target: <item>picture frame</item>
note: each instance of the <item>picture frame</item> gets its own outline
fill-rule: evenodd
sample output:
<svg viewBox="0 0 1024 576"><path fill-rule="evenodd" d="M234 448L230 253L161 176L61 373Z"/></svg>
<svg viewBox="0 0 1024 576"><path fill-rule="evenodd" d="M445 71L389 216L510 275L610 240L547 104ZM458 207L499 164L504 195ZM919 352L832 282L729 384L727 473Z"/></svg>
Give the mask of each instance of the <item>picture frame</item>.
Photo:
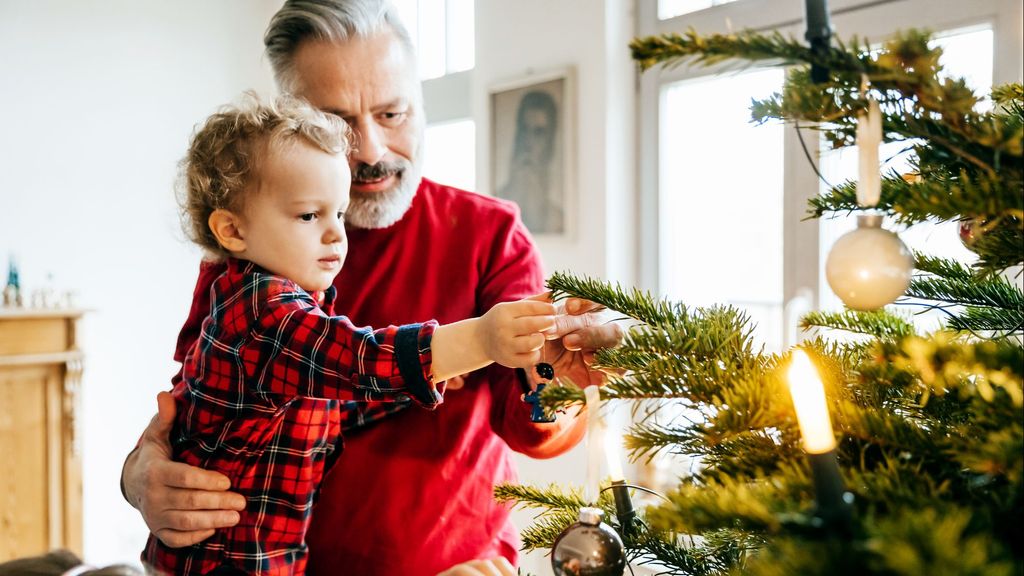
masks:
<svg viewBox="0 0 1024 576"><path fill-rule="evenodd" d="M515 202L519 205L523 222L534 237L570 238L574 233L575 198L575 151L574 147L575 121L574 75L572 69L561 69L543 73L532 73L523 77L494 85L489 91L490 125L490 188L494 196Z"/></svg>

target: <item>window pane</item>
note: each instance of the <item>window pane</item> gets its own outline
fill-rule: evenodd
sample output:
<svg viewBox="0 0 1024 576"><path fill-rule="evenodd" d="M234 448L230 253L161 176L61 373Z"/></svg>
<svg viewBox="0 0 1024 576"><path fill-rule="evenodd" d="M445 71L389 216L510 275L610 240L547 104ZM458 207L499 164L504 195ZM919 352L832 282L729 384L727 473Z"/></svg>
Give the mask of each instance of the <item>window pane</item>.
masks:
<svg viewBox="0 0 1024 576"><path fill-rule="evenodd" d="M778 68L666 85L663 91L660 155L659 275L662 295L694 306L728 302L748 311L758 325L755 336L771 350L780 349L782 337L783 205L783 128L782 124L751 125L749 107L752 98L763 98L782 88L783 72Z"/></svg>
<svg viewBox="0 0 1024 576"><path fill-rule="evenodd" d="M663 20L684 14L699 11L707 8L732 2L737 0L658 0L658 19Z"/></svg>
<svg viewBox="0 0 1024 576"><path fill-rule="evenodd" d="M426 79L440 77L446 73L445 67L446 49L446 13L444 0L419 0L419 16L418 29L419 43L418 50L420 79Z"/></svg>
<svg viewBox="0 0 1024 576"><path fill-rule="evenodd" d="M472 69L475 64L475 47L474 0L392 0L405 25L418 55L419 74L421 79L437 78L449 73Z"/></svg>
<svg viewBox="0 0 1024 576"><path fill-rule="evenodd" d="M448 0L447 73L457 72L472 69L475 64L475 49L474 0Z"/></svg>
<svg viewBox="0 0 1024 576"><path fill-rule="evenodd" d="M986 94L990 91L993 79L993 32L988 27L952 31L937 36L932 44L943 47L944 53L940 61L944 67L946 75L964 77L976 94ZM910 227L894 227L888 220L883 227L898 233L907 247L935 256L954 259L971 264L977 257L960 243L957 222L938 223L928 222ZM820 305L822 309L842 309L842 303L829 287L824 274L824 265L831 247L838 238L856 227L856 219L852 216L841 215L833 219L822 219L820 223ZM821 173L829 183L834 184L858 178L858 151L856 146L842 149L822 152ZM884 171L910 172L908 153L901 153L907 146L906 142L884 144L880 151ZM944 316L936 310L914 316L915 324L922 330L933 330ZM908 311L918 313L924 310L919 306L911 306ZM978 106L984 109L992 105L986 100ZM828 190L826 184L821 184L822 193Z"/></svg>
<svg viewBox="0 0 1024 576"><path fill-rule="evenodd" d="M425 132L425 141L424 176L444 184L471 191L475 191L475 124L471 119L451 122L428 125Z"/></svg>
<svg viewBox="0 0 1024 576"><path fill-rule="evenodd" d="M404 26L409 34L414 47L419 51L419 44L418 25L419 19L418 0L392 0L392 3L395 7Z"/></svg>

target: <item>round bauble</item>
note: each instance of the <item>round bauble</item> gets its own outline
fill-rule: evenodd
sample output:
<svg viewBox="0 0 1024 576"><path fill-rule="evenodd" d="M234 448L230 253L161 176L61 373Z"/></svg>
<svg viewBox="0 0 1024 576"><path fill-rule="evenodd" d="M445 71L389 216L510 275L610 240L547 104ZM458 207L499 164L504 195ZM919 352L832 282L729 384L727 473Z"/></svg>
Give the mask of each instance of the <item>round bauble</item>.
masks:
<svg viewBox="0 0 1024 576"><path fill-rule="evenodd" d="M555 541L552 547L551 561L555 576L623 576L626 564L626 560L623 543L617 533L609 526L601 521L602 510L586 507L580 509L579 521L566 528Z"/></svg>
<svg viewBox="0 0 1024 576"><path fill-rule="evenodd" d="M875 310L893 302L905 292L910 283L914 267L914 260L909 250L897 235L881 228L882 217L878 215L859 215L858 228L840 237L833 246L826 262L826 277L832 290L851 309L864 311Z"/></svg>
<svg viewBox="0 0 1024 576"><path fill-rule="evenodd" d="M984 234L984 222L974 218L965 218L959 222L959 237L963 245L969 250L973 251L976 243Z"/></svg>

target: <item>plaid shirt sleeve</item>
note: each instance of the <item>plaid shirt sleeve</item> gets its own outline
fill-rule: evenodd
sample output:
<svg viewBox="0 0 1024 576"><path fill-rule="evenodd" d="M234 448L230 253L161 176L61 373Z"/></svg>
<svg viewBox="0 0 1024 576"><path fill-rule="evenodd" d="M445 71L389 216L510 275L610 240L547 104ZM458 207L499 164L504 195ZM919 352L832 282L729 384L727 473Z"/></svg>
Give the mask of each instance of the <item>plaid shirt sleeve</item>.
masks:
<svg viewBox="0 0 1024 576"><path fill-rule="evenodd" d="M342 432L346 433L350 431L365 427L409 407L412 402L408 400L400 400L393 402L342 402L340 408Z"/></svg>
<svg viewBox="0 0 1024 576"><path fill-rule="evenodd" d="M257 321L247 344L253 357L257 390L267 394L358 401L392 401L410 398L422 406L432 409L442 402L445 382L435 385L431 372L431 338L437 325L437 321L376 329L355 327L346 316L329 316L320 309L310 295L290 281L272 275L253 273L247 303L238 302L256 311Z"/></svg>

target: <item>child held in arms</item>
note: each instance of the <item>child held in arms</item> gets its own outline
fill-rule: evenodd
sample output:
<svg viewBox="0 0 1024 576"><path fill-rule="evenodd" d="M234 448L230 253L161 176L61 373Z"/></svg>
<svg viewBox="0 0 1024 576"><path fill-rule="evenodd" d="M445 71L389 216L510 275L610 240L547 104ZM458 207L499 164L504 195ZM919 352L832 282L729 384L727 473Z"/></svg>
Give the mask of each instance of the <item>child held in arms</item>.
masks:
<svg viewBox="0 0 1024 576"><path fill-rule="evenodd" d="M344 216L349 200L348 128L340 118L322 113L301 101L287 96L267 105L251 94L243 105L221 109L195 134L181 168L184 224L193 240L212 255L227 259L227 269L211 286L211 308L202 325L200 337L185 359L181 379L172 392L178 409L171 440L176 460L224 473L248 502L238 524L186 548L169 548L151 535L142 558L151 572L181 574L302 574L305 567L305 535L320 481L340 451L342 428L392 409L381 403L408 400L432 410L442 402L446 380L496 362L509 367L526 367L538 363L546 331L554 329L554 307L544 296L496 305L481 317L442 326L435 321L377 329L355 327L347 317L332 315L333 280L343 265L347 249ZM398 286L409 293L415 298L415 286Z"/></svg>

